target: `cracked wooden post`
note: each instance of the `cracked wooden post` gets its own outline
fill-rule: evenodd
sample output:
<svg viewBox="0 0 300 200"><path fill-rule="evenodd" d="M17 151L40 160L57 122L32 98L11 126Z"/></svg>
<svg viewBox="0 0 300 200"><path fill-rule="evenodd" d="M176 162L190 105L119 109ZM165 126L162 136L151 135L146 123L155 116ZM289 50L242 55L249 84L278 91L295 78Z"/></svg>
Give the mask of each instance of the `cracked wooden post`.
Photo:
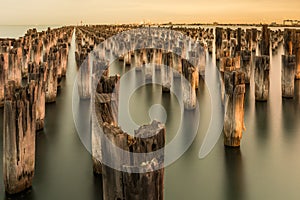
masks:
<svg viewBox="0 0 300 200"><path fill-rule="evenodd" d="M282 97L289 98L293 98L294 96L294 89L295 75L296 63L296 59L294 55L282 55L282 71L281 75L282 85Z"/></svg>
<svg viewBox="0 0 300 200"><path fill-rule="evenodd" d="M262 30L262 34L261 38L262 36L260 43L261 55L266 56L270 56L270 30L267 25L263 25Z"/></svg>
<svg viewBox="0 0 300 200"><path fill-rule="evenodd" d="M173 74L173 78L181 78L182 71L182 67L181 58L182 52L180 48L178 47L174 47L173 50L173 55L172 53L173 59L172 57L173 62L173 66L174 70Z"/></svg>
<svg viewBox="0 0 300 200"><path fill-rule="evenodd" d="M107 123L117 125L118 121L118 116L119 86L120 76L117 75L112 77L108 77L102 76L99 81L96 90L95 98L96 112L97 119L93 119L91 126L97 126L99 123L102 128L102 124L106 122ZM93 127L92 132L92 152L93 166L93 170L95 174L102 174L102 166L101 162L102 158L101 141L101 133L96 133L95 127Z"/></svg>
<svg viewBox="0 0 300 200"><path fill-rule="evenodd" d="M0 52L0 106L1 108L4 104L4 91L6 80L6 71L8 67L7 62L7 58L5 62L5 59L4 54L1 54Z"/></svg>
<svg viewBox="0 0 300 200"><path fill-rule="evenodd" d="M19 59L18 54L18 49L14 48L9 51L9 60L7 74L7 80L14 80L17 87L20 87L21 85L21 59Z"/></svg>
<svg viewBox="0 0 300 200"><path fill-rule="evenodd" d="M228 42L231 40L231 31L233 31L229 28L227 28L226 31L226 38Z"/></svg>
<svg viewBox="0 0 300 200"><path fill-rule="evenodd" d="M22 59L22 78L27 78L28 74L28 63L30 60L31 45L32 45L30 41L31 40L31 36L30 36L26 34L25 33L24 40L22 46L22 50L23 54Z"/></svg>
<svg viewBox="0 0 300 200"><path fill-rule="evenodd" d="M107 160L105 161L111 163L116 162L120 162L120 168L123 164L128 163L130 158L124 156L124 153L119 153L116 148L119 148L124 151L129 152L129 148L128 144L130 140L126 133L123 132L120 127L105 122L102 124L103 130L103 135L100 140L101 144L102 152L102 158ZM103 191L103 200L109 200L124 199L123 183L122 172L105 165L102 165L102 169ZM106 137L106 141L102 138ZM114 149L111 145L115 145Z"/></svg>
<svg viewBox="0 0 300 200"><path fill-rule="evenodd" d="M147 161L142 163L140 159L135 159L134 155L130 158L134 166L135 167L127 166L123 166L124 171L122 175L124 186L124 199L129 200L138 200L142 199L149 200L164 200L164 153L160 154L158 153L157 155L147 156ZM135 132L135 142L131 142L131 145L128 147L135 153L149 153L164 149L165 144L166 130L164 125L157 121L153 121L150 125L146 125L142 126L137 130ZM133 173L137 171L141 173ZM140 187L136 187L137 184Z"/></svg>
<svg viewBox="0 0 300 200"><path fill-rule="evenodd" d="M64 77L66 76L67 69L68 53L68 47L66 43L63 43L59 45L59 52L60 58L61 72L61 76Z"/></svg>
<svg viewBox="0 0 300 200"><path fill-rule="evenodd" d="M46 97L45 90L45 71L46 67L44 63L40 65L38 65L35 63L29 63L28 66L29 76L28 81L29 79L29 83L33 80L37 83L37 87L36 96L37 94L36 101L36 131L39 131L43 129L44 128L45 110Z"/></svg>
<svg viewBox="0 0 300 200"><path fill-rule="evenodd" d="M152 49L147 49L149 48L145 49L146 62L145 67L145 76L146 82L148 82L152 83L153 69L153 60L154 50Z"/></svg>
<svg viewBox="0 0 300 200"><path fill-rule="evenodd" d="M221 55L221 51L223 38L223 29L218 27L216 29L216 59L219 60L220 60Z"/></svg>
<svg viewBox="0 0 300 200"><path fill-rule="evenodd" d="M162 50L160 49L154 49L155 53L154 51L154 55L155 59L154 58L155 66L155 71L159 71L161 70L162 60Z"/></svg>
<svg viewBox="0 0 300 200"><path fill-rule="evenodd" d="M53 61L54 66L55 66L57 71L56 76L57 74L57 81L58 87L60 86L60 82L62 78L62 70L61 59L59 50L59 46L57 45L56 45L51 48L50 53L52 53Z"/></svg>
<svg viewBox="0 0 300 200"><path fill-rule="evenodd" d="M213 50L213 40L209 39L211 40L207 40L207 50L210 56L211 54L212 56Z"/></svg>
<svg viewBox="0 0 300 200"><path fill-rule="evenodd" d="M140 72L142 69L141 67L142 63L141 56L142 51L139 49L138 49L134 51L134 58L135 66L135 70Z"/></svg>
<svg viewBox="0 0 300 200"><path fill-rule="evenodd" d="M57 67L55 64L56 55L50 54L49 55L47 59L48 62L47 63L46 79L46 103L51 103L56 101L58 83L57 74Z"/></svg>
<svg viewBox="0 0 300 200"><path fill-rule="evenodd" d="M267 101L269 97L269 90L270 82L269 77L270 61L270 57L268 56L256 56L255 59L255 97L256 101Z"/></svg>
<svg viewBox="0 0 300 200"><path fill-rule="evenodd" d="M21 86L22 76L22 69L24 64L23 61L23 50L21 42L21 40L19 39L14 42L13 48L16 53L15 62L16 66L15 67L15 78L16 76L19 82L20 80L20 84Z"/></svg>
<svg viewBox="0 0 300 200"><path fill-rule="evenodd" d="M298 29L296 32L296 38L295 47L294 49L296 50L294 50L296 58L296 68L295 77L298 81L300 78L300 32Z"/></svg>
<svg viewBox="0 0 300 200"><path fill-rule="evenodd" d="M199 69L200 68L199 61L199 55L196 54L198 53L194 51L190 51L188 52L189 60L188 58L189 64L194 67L193 74L193 78L191 80L195 81L194 82L195 89L198 89L199 85L199 74L200 76ZM204 69L204 73L205 75L205 71ZM188 64L187 66L189 66ZM201 75L203 75L202 73ZM203 71L202 72L203 74Z"/></svg>
<svg viewBox="0 0 300 200"><path fill-rule="evenodd" d="M124 63L125 67L128 66L128 67L131 66L131 53L132 55L131 48L132 48L131 45L130 41L125 41L125 49L126 49L124 57Z"/></svg>
<svg viewBox="0 0 300 200"><path fill-rule="evenodd" d="M295 35L295 30L291 29L285 29L284 32L284 55L293 55L294 47L295 49L294 45Z"/></svg>
<svg viewBox="0 0 300 200"><path fill-rule="evenodd" d="M107 123L103 123L103 130L104 136L115 146L114 148L106 141L102 139L102 154L108 162L116 162L121 165L122 172L105 165L102 166L103 188L103 200L109 200L121 199L128 200L136 200L140 199L151 200L162 200L164 195L163 189L164 181L164 153L159 155L155 154L146 155L143 159L137 158L132 154L128 156L128 152L137 153L148 153L157 151L165 146L165 126L159 122L153 121L150 125L146 125L139 128L135 133L135 137L130 136L121 130L118 126ZM121 152L116 150L116 147L120 148ZM134 166L127 166L131 163ZM146 171L150 169L150 173Z"/></svg>
<svg viewBox="0 0 300 200"><path fill-rule="evenodd" d="M199 58L198 65L198 71L201 76L204 76L205 75L206 59L206 53L204 48L199 44L198 44L196 52L198 53L197 57ZM197 87L198 89L198 86Z"/></svg>
<svg viewBox="0 0 300 200"><path fill-rule="evenodd" d="M225 106L224 129L224 146L236 147L240 147L240 142L242 138L242 133L245 129L244 120L244 105L245 83L245 76L243 72L239 71L230 71L232 72L225 71L225 89L226 93L225 102Z"/></svg>
<svg viewBox="0 0 300 200"><path fill-rule="evenodd" d="M77 78L78 92L81 99L89 99L91 94L90 71L91 70L90 63L90 56L88 55L87 57L82 63L79 69L78 80Z"/></svg>
<svg viewBox="0 0 300 200"><path fill-rule="evenodd" d="M126 54L125 52L124 59L124 65L129 67L130 65L131 67L131 53L129 50Z"/></svg>
<svg viewBox="0 0 300 200"><path fill-rule="evenodd" d="M152 48L147 48L146 50L145 48L146 63L153 63L154 59L154 49Z"/></svg>
<svg viewBox="0 0 300 200"><path fill-rule="evenodd" d="M222 72L224 73L226 71L232 71L238 69L239 67L238 68L239 63L236 58L228 57L223 57L222 59L221 57L220 66L220 70L221 74Z"/></svg>
<svg viewBox="0 0 300 200"><path fill-rule="evenodd" d="M246 46L246 50L250 51L251 53L252 49L252 30L251 29L247 29L246 32L245 39L247 43Z"/></svg>
<svg viewBox="0 0 300 200"><path fill-rule="evenodd" d="M196 94L195 89L196 91L196 84L199 80L199 74L197 70L188 60L184 59L182 59L182 70L183 76L188 80L183 82L182 81L183 93L183 98L184 106L186 110L192 110L196 108L197 104L196 105L197 99Z"/></svg>
<svg viewBox="0 0 300 200"><path fill-rule="evenodd" d="M236 52L239 56L241 51L242 46L241 41L242 43L241 39L242 41L242 30L243 29L239 28L237 30L237 43Z"/></svg>
<svg viewBox="0 0 300 200"><path fill-rule="evenodd" d="M224 76L225 72L230 72L236 70L236 68L235 59L228 56L229 57L222 57L220 61L220 65L219 69L221 74L220 78L221 84L221 96L222 102L224 105L225 101L225 80Z"/></svg>
<svg viewBox="0 0 300 200"><path fill-rule="evenodd" d="M251 31L252 29L252 52L256 52L257 46L258 33L256 28L252 28Z"/></svg>
<svg viewBox="0 0 300 200"><path fill-rule="evenodd" d="M251 51L247 50L245 50L241 52L241 69L245 74L245 83L248 84L250 83L251 75Z"/></svg>
<svg viewBox="0 0 300 200"><path fill-rule="evenodd" d="M162 54L162 63L164 66L162 72L162 90L163 94L164 92L166 93L170 92L172 78L171 69L171 60L172 54L170 53L165 52L163 53Z"/></svg>
<svg viewBox="0 0 300 200"><path fill-rule="evenodd" d="M7 193L12 194L18 193L27 189L27 188L31 187L34 174L35 162L35 146L36 110L36 85L33 80L28 86L20 89L16 89L15 81L10 81L5 87L4 119L3 146L3 174L5 189Z"/></svg>
<svg viewBox="0 0 300 200"><path fill-rule="evenodd" d="M32 42L30 54L30 61L38 63L40 63L42 58L42 53L43 47L42 40L38 38L35 38Z"/></svg>

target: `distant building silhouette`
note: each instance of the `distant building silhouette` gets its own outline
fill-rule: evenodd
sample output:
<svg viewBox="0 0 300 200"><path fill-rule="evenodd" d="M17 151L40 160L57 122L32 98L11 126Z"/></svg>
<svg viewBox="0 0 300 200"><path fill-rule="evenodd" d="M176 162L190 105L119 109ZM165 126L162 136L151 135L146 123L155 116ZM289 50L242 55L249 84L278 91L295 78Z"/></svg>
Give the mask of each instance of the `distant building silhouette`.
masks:
<svg viewBox="0 0 300 200"><path fill-rule="evenodd" d="M283 23L285 25L300 25L300 21L298 20L293 20L287 19L289 20L284 20Z"/></svg>

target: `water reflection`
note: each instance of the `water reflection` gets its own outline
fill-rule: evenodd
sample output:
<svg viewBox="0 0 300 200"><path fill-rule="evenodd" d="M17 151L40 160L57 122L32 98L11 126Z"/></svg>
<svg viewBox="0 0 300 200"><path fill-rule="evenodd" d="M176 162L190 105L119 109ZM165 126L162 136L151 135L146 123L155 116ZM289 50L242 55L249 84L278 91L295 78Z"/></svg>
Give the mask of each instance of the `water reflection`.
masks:
<svg viewBox="0 0 300 200"><path fill-rule="evenodd" d="M244 172L242 155L240 149L241 148L236 148L224 147L225 151L225 162L226 174L225 181L224 185L226 186L225 191L226 189L226 199L229 200L241 200L245 199L245 187Z"/></svg>
<svg viewBox="0 0 300 200"><path fill-rule="evenodd" d="M33 200L38 199L35 196L35 192L33 188L29 188L29 189L23 192L13 195L5 194L4 200L25 200L23 199L29 200Z"/></svg>
<svg viewBox="0 0 300 200"><path fill-rule="evenodd" d="M288 140L292 140L293 136L293 130L296 124L294 122L295 116L297 116L297 112L300 110L296 110L295 107L295 103L293 99L283 99L282 102L282 119L284 132Z"/></svg>
<svg viewBox="0 0 300 200"><path fill-rule="evenodd" d="M298 108L295 110L299 110L300 106L300 80L296 80L295 83L295 95L294 99L296 108Z"/></svg>
<svg viewBox="0 0 300 200"><path fill-rule="evenodd" d="M293 99L287 99L283 98L282 101L282 129L285 136L284 139L290 144L292 143L297 135L297 131L299 124L300 123L295 123L295 119L299 118L300 104L300 100L299 96L300 92L300 81L296 80L298 81L295 81L295 95Z"/></svg>
<svg viewBox="0 0 300 200"><path fill-rule="evenodd" d="M256 102L255 105L255 114L254 119L255 117L255 122L254 126L255 126L254 130L258 130L259 136L257 137L258 141L262 143L266 143L268 141L269 133L269 106L267 102ZM265 146L265 144L260 144L263 146Z"/></svg>
<svg viewBox="0 0 300 200"><path fill-rule="evenodd" d="M102 200L103 198L103 190L102 179L102 175L94 175L93 178L93 187L92 192L94 197L97 197L97 200Z"/></svg>

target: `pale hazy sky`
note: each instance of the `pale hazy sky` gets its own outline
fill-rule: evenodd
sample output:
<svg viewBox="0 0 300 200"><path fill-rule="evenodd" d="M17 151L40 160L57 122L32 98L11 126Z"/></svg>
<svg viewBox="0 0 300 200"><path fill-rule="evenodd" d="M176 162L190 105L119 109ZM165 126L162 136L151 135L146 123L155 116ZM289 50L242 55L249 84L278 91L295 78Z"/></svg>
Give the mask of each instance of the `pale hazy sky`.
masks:
<svg viewBox="0 0 300 200"><path fill-rule="evenodd" d="M146 21L159 22L184 22L188 23L195 22L214 22L214 21L226 23L259 23L257 22L269 23L275 21L280 23L284 19L295 19L300 20L300 0L206 0L108 0L29 0L0 0L0 25L49 25L56 24L60 25L69 24L78 24L81 20L85 23L126 23Z"/></svg>

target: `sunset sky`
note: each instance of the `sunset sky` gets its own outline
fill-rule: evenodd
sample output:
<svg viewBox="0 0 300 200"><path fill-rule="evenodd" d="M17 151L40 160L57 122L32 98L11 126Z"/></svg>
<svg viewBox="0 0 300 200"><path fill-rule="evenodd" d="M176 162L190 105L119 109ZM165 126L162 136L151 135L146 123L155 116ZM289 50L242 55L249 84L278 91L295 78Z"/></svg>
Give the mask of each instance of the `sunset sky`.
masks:
<svg viewBox="0 0 300 200"><path fill-rule="evenodd" d="M195 22L210 23L216 21L222 23L269 23L274 21L280 23L285 19L295 19L300 20L300 0L290 0L286 1L280 0L187 0L184 1L180 0L108 0L50 0L9 0L3 1L1 3L0 20L0 25L50 25L55 24L59 25L72 24L78 24L81 20L84 23L138 23L142 21L161 22L169 22L190 23Z"/></svg>

